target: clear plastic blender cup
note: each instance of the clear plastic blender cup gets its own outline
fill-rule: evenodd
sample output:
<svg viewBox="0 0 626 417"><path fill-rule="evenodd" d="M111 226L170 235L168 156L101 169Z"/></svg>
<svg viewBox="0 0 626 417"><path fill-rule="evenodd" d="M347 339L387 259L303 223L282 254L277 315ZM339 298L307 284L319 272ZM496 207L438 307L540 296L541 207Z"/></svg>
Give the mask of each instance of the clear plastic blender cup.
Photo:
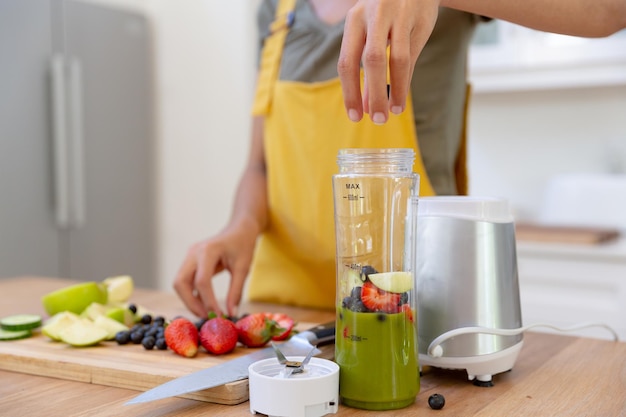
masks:
<svg viewBox="0 0 626 417"><path fill-rule="evenodd" d="M412 149L343 149L338 154L339 173L333 176L333 184L335 215L337 283L336 292L337 316L335 359L340 368L340 396L343 405L372 410L398 409L412 404L419 390L419 378L417 358L417 328L415 283L413 259L413 250L419 176L412 171L415 154Z"/></svg>

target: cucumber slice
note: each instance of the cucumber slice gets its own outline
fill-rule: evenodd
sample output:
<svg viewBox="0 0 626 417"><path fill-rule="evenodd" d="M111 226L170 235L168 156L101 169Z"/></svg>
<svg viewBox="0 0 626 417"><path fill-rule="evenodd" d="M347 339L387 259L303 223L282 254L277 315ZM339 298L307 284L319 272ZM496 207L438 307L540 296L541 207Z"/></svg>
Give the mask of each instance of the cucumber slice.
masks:
<svg viewBox="0 0 626 417"><path fill-rule="evenodd" d="M19 330L15 331L11 330L7 330L0 328L0 341L5 341L21 339L29 337L31 335L31 331L29 330Z"/></svg>
<svg viewBox="0 0 626 417"><path fill-rule="evenodd" d="M33 314L19 314L10 316L0 319L0 327L5 330L11 331L30 330L34 329L42 325L42 320L41 316Z"/></svg>

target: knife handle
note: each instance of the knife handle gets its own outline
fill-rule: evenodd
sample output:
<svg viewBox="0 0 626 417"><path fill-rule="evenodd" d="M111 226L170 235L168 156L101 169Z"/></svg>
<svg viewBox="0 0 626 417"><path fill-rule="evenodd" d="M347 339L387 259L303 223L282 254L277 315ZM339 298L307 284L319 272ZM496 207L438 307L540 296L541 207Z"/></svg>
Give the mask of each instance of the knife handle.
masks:
<svg viewBox="0 0 626 417"><path fill-rule="evenodd" d="M335 338L335 320L330 322L325 323L312 327L306 331L313 333L315 337L311 342L312 344L317 345L321 345L328 344L334 342Z"/></svg>

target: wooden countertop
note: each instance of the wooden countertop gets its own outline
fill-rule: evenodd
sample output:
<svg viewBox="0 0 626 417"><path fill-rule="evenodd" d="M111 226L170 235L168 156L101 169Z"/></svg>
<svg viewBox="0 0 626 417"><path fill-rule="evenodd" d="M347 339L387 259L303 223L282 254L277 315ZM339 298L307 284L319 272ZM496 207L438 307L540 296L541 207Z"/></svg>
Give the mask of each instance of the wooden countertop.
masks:
<svg viewBox="0 0 626 417"><path fill-rule="evenodd" d="M523 349L512 371L494 376L492 388L478 388L467 380L466 372L449 371L425 367L421 382L421 390L413 405L404 409L385 412L371 412L340 406L338 416L384 415L401 417L418 415L449 416L626 416L626 343L539 333L527 332ZM251 416L248 402L233 406L215 404L180 398L173 398L150 403L127 406L122 405L139 393L136 391L0 370L0 416L94 416L174 416L181 417L204 416ZM39 300L41 295L73 282L54 278L21 277L0 280L0 316L27 312L44 314ZM132 300L151 308L168 317L179 315L191 316L173 293L137 289ZM241 310L250 312L263 310L286 311L302 322L323 322L332 320L334 312L279 307L250 303ZM446 406L440 411L432 411L426 401L432 393L442 393L446 399Z"/></svg>

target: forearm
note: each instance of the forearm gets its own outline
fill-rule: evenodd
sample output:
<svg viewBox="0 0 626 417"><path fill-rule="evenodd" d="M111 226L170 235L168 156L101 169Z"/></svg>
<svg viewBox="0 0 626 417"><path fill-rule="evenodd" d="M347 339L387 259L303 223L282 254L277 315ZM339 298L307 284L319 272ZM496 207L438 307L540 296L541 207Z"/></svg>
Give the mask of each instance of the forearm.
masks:
<svg viewBox="0 0 626 417"><path fill-rule="evenodd" d="M610 35L626 27L626 0L527 0L523 1L515 0L504 0L500 1L488 0L441 0L441 6L447 7L508 21L531 28L548 32L587 37L602 37Z"/></svg>
<svg viewBox="0 0 626 417"><path fill-rule="evenodd" d="M249 158L244 172L238 186L235 197L231 221L231 223L238 223L243 225L256 235L262 232L267 225L268 213L266 176L266 169L264 160L263 139L263 118L257 117L253 119L252 134L252 140Z"/></svg>

